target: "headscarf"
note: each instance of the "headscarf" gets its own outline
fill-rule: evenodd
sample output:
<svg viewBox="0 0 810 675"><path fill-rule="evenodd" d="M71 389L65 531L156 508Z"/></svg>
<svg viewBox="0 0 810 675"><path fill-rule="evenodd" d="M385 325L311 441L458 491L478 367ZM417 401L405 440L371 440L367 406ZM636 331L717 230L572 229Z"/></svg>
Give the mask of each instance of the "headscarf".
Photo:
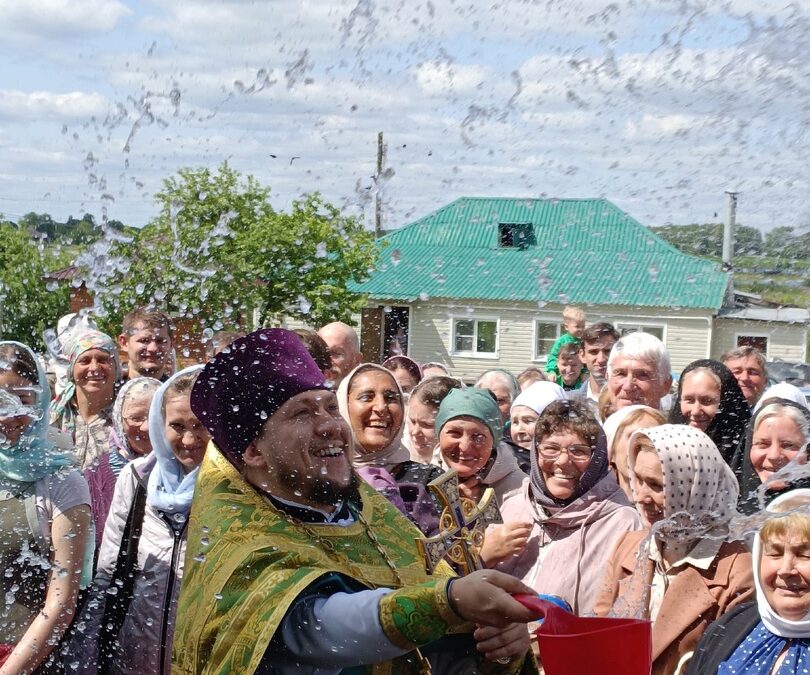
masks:
<svg viewBox="0 0 810 675"><path fill-rule="evenodd" d="M470 417L481 421L489 430L491 434L494 448L502 438L502 418L497 404L488 390L478 388L452 389L441 403L435 421L435 432L438 439L443 426L452 419L460 417Z"/></svg>
<svg viewBox="0 0 810 675"><path fill-rule="evenodd" d="M39 361L28 347L21 343L13 341L2 341L0 345L12 345L21 352L27 352L34 360L37 370L37 380L35 384L35 400L33 406L25 406L20 410L20 399L4 390L0 390L0 407L31 414L32 420L14 445L7 447L4 443L0 443L0 475L8 481L19 483L31 483L72 465L70 458L55 448L48 437L49 429L47 409L50 398L50 388L43 368Z"/></svg>
<svg viewBox="0 0 810 675"><path fill-rule="evenodd" d="M633 453L633 445L639 436L645 436L652 443L661 462L664 488L664 520L655 524L653 530L657 540L666 542L669 548L682 548L684 556L696 541L712 533L723 533L734 513L739 492L737 481L732 471L723 459L713 441L701 430L683 425L666 424L656 427L638 429L630 436L628 458L632 488L635 492L633 476L637 453Z"/></svg>
<svg viewBox="0 0 810 675"><path fill-rule="evenodd" d="M563 388L555 383L547 381L539 381L532 384L520 393L513 401L510 412L519 406L524 406L534 411L537 415L541 414L549 404L557 400L566 400L567 397Z"/></svg>
<svg viewBox="0 0 810 675"><path fill-rule="evenodd" d="M292 397L307 391L327 388L323 375L299 336L291 331L283 329L260 329L234 341L217 354L207 363L198 377L191 395L191 409L210 433L220 451L239 469L242 465L242 456L246 448L259 434L267 419Z"/></svg>
<svg viewBox="0 0 810 675"><path fill-rule="evenodd" d="M760 579L760 570L762 551L762 543L759 531L755 536L752 555L753 573L760 622L739 645L727 660L720 665L717 675L757 675L764 672L770 672L777 658L784 652L784 657L777 672L781 674L799 675L810 671L810 650L807 645L810 638L810 615L798 621L785 619L777 614L767 601ZM793 499L803 502L803 510L810 504L810 489L799 489L783 493L772 502L772 507Z"/></svg>
<svg viewBox="0 0 810 675"><path fill-rule="evenodd" d="M51 404L50 413L51 423L55 424L61 420L61 429L72 431L75 427L75 413L70 404L75 395L76 387L74 376L74 368L79 357L85 352L91 349L99 349L109 353L113 364L112 379L116 382L120 379L121 369L118 357L118 349L111 337L95 329L89 329L75 337L69 346L68 359L67 381L62 392Z"/></svg>
<svg viewBox="0 0 810 675"><path fill-rule="evenodd" d="M683 371L680 377L677 392L670 413L669 420L671 424L683 425L687 423L681 411L680 402L685 376L696 369L708 369L720 379L720 404L716 414L706 430L706 434L711 438L725 461L730 463L736 451L742 442L746 425L751 417L750 408L742 392L736 379L727 366L717 361L709 359L702 359L690 363Z"/></svg>
<svg viewBox="0 0 810 675"><path fill-rule="evenodd" d="M199 472L199 466L188 473L184 472L166 438L165 431L165 416L163 408L164 395L173 382L183 376L202 371L202 365L196 365L181 370L162 384L155 394L150 405L148 425L150 439L156 459L156 463L149 476L147 484L147 503L157 510L172 516L179 522L185 521L190 510L196 479Z"/></svg>
<svg viewBox="0 0 810 675"><path fill-rule="evenodd" d="M390 473L397 465L410 460L410 453L402 441L405 425L405 413L403 395L401 388L391 372L387 369L379 365L366 363L358 366L349 373L341 382L337 391L337 396L340 413L349 425L352 431L353 443L352 463L355 469L359 469L367 467L381 467ZM359 450L360 446L352 427L348 402L350 385L355 376L363 372L374 370L384 372L390 379L399 396L403 410L403 418L399 428L387 446L375 452L365 453Z"/></svg>
<svg viewBox="0 0 810 675"><path fill-rule="evenodd" d="M113 427L110 433L111 446L117 449L120 454L130 461L137 456L129 445L125 429L123 415L123 408L128 398L139 394L141 398L145 398L148 394L152 394L162 385L159 380L149 377L140 377L127 381L119 391L114 403L112 417Z"/></svg>
<svg viewBox="0 0 810 675"><path fill-rule="evenodd" d="M603 424L603 428L606 436L608 460L612 460L614 442L619 429L623 423L629 416L632 413L638 410L651 411L655 414L656 410L648 406L640 404L635 404L619 409L606 418Z"/></svg>
<svg viewBox="0 0 810 675"><path fill-rule="evenodd" d="M734 457L732 461L732 467L738 477L740 486L740 496L738 504L738 508L742 513L751 514L759 510L759 490L762 486L762 482L753 467L750 457L754 433L765 406L756 410L747 427L744 443ZM810 487L810 476L792 482L782 490L765 490L763 497L766 504L784 491ZM788 400L771 398L766 404L776 403L783 406L796 408L810 423L810 411L807 407Z"/></svg>
<svg viewBox="0 0 810 675"><path fill-rule="evenodd" d="M606 439L603 429L596 423L598 429L595 446L592 450L591 460L585 470L580 477L577 487L568 499L558 499L549 492L539 465L537 442L536 435L533 441L530 457L531 464L530 471L530 484L532 497L544 508L553 512L572 503L588 492L608 474L609 470ZM565 407L570 411L566 415L579 411L592 417L590 411L582 404L568 400Z"/></svg>
<svg viewBox="0 0 810 675"><path fill-rule="evenodd" d="M752 413L756 413L765 403L771 399L781 399L791 401L808 409L807 399L799 388L791 384L785 382L781 382L767 388L754 407Z"/></svg>

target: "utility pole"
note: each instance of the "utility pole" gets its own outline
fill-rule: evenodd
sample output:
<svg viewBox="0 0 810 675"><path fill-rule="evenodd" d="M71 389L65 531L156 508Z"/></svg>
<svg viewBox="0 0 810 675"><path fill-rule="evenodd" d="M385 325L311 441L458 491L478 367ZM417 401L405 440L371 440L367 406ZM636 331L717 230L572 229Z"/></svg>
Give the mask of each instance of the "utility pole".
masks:
<svg viewBox="0 0 810 675"><path fill-rule="evenodd" d="M734 288L733 269L737 200L738 192L726 191L727 199L727 213L723 230L722 253L722 270L729 273L729 281L727 290L726 303L729 306L734 306Z"/></svg>
<svg viewBox="0 0 810 675"><path fill-rule="evenodd" d="M383 138L383 132L378 132L377 141L377 158L375 182L375 237L379 239L382 235L382 181L383 167L385 159L385 146Z"/></svg>

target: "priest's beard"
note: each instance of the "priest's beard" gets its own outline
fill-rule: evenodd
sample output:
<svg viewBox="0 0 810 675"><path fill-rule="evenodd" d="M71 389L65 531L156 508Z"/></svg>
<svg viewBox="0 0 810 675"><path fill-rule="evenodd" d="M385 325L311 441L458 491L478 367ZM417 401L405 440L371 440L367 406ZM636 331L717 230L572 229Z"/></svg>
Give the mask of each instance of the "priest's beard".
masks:
<svg viewBox="0 0 810 675"><path fill-rule="evenodd" d="M315 504L334 507L340 502L347 500L357 492L359 485L359 480L356 474L352 473L347 483L343 484L336 482L327 475L309 476L302 476L298 471L283 471L279 476L280 483L292 489L295 495Z"/></svg>

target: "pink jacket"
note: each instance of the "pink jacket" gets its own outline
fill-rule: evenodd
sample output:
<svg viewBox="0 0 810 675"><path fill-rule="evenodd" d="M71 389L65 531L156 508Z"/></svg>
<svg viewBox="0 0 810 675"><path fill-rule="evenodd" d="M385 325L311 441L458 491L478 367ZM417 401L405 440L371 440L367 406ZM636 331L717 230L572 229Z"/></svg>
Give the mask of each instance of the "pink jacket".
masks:
<svg viewBox="0 0 810 675"><path fill-rule="evenodd" d="M551 513L543 509L530 495L529 479L525 480L520 491L507 499L501 508L504 523L533 521L533 526L528 542L520 554L497 565L496 568L519 578L539 593L550 594L564 598L579 616L590 614L600 590L606 569L607 558L625 532L642 529L641 521L635 509L628 502L612 473L609 473L588 492L574 502Z"/></svg>

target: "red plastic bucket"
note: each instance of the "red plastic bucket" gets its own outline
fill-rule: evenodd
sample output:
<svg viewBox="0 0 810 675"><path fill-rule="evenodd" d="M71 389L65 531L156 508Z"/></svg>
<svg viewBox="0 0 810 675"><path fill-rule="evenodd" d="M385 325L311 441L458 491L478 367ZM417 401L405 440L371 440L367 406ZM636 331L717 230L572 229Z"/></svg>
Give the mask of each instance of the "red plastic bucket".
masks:
<svg viewBox="0 0 810 675"><path fill-rule="evenodd" d="M542 665L545 675L650 675L652 658L651 622L647 620L593 617L578 617L552 603L535 596L527 595L515 595L517 600L543 618L543 622L536 632Z"/></svg>

